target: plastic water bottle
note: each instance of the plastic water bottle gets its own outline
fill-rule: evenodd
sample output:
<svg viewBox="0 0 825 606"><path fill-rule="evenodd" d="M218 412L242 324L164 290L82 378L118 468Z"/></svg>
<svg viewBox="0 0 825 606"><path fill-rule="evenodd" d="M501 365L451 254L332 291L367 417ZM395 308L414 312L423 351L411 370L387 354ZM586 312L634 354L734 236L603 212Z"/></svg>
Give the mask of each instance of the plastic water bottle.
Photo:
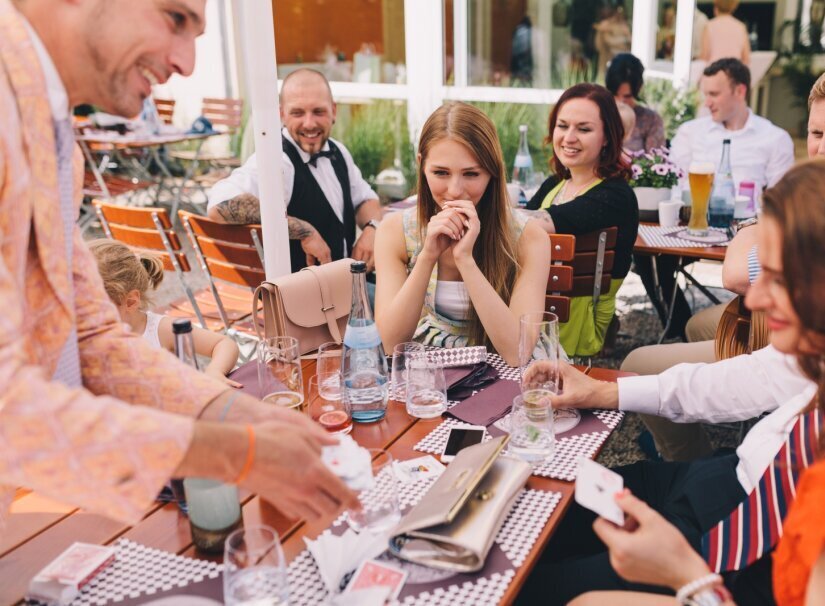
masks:
<svg viewBox="0 0 825 606"><path fill-rule="evenodd" d="M366 264L362 261L356 261L351 264L351 271L353 275L352 306L344 337L342 368L344 384L343 396L348 399L351 408L353 421L365 423L378 421L385 416L388 396L388 367L380 336L372 314L366 289Z"/></svg>
<svg viewBox="0 0 825 606"><path fill-rule="evenodd" d="M724 139L722 157L719 168L714 178L713 187L709 203L709 225L713 227L727 229L731 226L734 217L736 190L732 175L730 156L730 139Z"/></svg>
<svg viewBox="0 0 825 606"><path fill-rule="evenodd" d="M527 134L528 126L523 124L519 126L520 138L518 150L515 158L512 176L512 182L519 185L522 191L531 187L533 178L533 162L529 150L527 139Z"/></svg>

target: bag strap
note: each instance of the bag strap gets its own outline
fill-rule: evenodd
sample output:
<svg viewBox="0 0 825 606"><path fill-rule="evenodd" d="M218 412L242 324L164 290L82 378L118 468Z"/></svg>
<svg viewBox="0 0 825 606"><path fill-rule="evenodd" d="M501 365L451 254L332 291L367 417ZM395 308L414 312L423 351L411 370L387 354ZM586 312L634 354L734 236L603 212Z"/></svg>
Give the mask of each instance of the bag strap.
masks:
<svg viewBox="0 0 825 606"><path fill-rule="evenodd" d="M321 310L324 314L330 334L333 339L336 343L342 343L342 338L334 312L335 307L330 290L328 282L325 278L321 269L317 266L307 266L300 271L309 271L316 279L318 283L321 296Z"/></svg>
<svg viewBox="0 0 825 606"><path fill-rule="evenodd" d="M278 329L276 325L277 321L275 308L277 296L277 288L274 284L264 281L255 289L252 301L252 315L253 325L258 339L262 340L268 337L277 336ZM259 315L259 302L260 300L264 315L263 322L263 334L261 334L261 323Z"/></svg>

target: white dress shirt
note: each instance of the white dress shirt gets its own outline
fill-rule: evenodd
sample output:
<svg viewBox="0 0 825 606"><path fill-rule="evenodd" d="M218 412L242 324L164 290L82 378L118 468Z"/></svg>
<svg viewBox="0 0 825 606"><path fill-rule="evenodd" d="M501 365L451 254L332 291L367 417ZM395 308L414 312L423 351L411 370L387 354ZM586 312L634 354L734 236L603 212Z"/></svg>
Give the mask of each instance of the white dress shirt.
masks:
<svg viewBox="0 0 825 606"><path fill-rule="evenodd" d="M236 169L226 178L216 183L208 193L208 208L245 193L260 197L258 181L258 170L256 154L252 154L242 166ZM319 157L316 161L317 166L308 165L309 169L339 220L343 223L343 209L344 199L342 187L337 178L330 157ZM355 164L350 153L341 142L332 139L339 149L346 163L350 184L350 193L354 210L365 201L379 198L363 178L359 169ZM282 153L284 180L284 196L287 206L292 197L295 169L286 153ZM297 152L305 163L309 161L310 156L296 145ZM287 130L283 128L282 132L286 139L294 143ZM325 142L322 151L329 151L329 142Z"/></svg>
<svg viewBox="0 0 825 606"><path fill-rule="evenodd" d="M754 488L789 433L797 416L810 402L817 389L815 384L803 376L793 356L780 353L772 345L748 355L744 355L710 364L679 364L657 375L619 378L619 410L650 414L664 417L677 422L701 422L716 423L746 420L771 412L751 429L737 450L738 457L737 476L747 494Z"/></svg>
<svg viewBox="0 0 825 606"><path fill-rule="evenodd" d="M722 140L731 139L731 162L733 178L737 188L742 181L751 181L755 184L757 194L765 188L774 185L794 163L794 148L792 140L787 132L749 110L749 116L743 128L738 130L728 130L722 123L716 122L709 116L688 121L679 127L671 143L671 161L684 171L683 187L688 188L687 175L691 162L710 162L718 169L722 153Z"/></svg>

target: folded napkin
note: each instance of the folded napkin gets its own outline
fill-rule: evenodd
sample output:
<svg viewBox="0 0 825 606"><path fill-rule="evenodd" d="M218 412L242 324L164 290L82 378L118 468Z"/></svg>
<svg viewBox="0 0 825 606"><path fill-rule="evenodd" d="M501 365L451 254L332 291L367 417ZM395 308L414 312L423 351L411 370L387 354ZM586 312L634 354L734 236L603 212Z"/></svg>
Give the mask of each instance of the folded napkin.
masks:
<svg viewBox="0 0 825 606"><path fill-rule="evenodd" d="M471 396L473 392L481 389L488 385L497 379L499 375L498 371L492 366L485 362L473 366L450 368L445 369L445 376L447 387L447 395L449 400L458 401L463 400Z"/></svg>
<svg viewBox="0 0 825 606"><path fill-rule="evenodd" d="M427 357L431 360L439 362L445 368L451 367L472 365L487 361L487 350L485 346L474 346L470 347L427 349Z"/></svg>
<svg viewBox="0 0 825 606"><path fill-rule="evenodd" d="M474 425L488 426L509 412L514 397L520 393L520 383L515 381L500 380L495 382L481 391L449 409L448 414L466 423Z"/></svg>

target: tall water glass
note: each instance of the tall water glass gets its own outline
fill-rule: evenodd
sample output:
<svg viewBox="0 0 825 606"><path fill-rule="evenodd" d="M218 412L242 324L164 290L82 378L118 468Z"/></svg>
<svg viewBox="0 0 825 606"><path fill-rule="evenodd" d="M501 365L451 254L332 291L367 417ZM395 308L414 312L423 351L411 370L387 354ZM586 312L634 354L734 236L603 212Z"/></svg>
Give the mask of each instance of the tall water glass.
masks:
<svg viewBox="0 0 825 606"><path fill-rule="evenodd" d="M553 408L549 398L541 399L535 402L528 402L521 396L516 396L513 401L513 406L510 418L510 434L509 451L515 455L535 465L540 465L551 460L554 454L555 448L554 417Z"/></svg>
<svg viewBox="0 0 825 606"><path fill-rule="evenodd" d="M311 418L322 426L328 432L338 434L345 434L350 432L352 428L352 417L348 401L341 397L341 376L340 371L323 375L319 373L310 378L307 399L306 412ZM337 391L338 397L334 398L325 396L332 391ZM337 390L332 388L337 382Z"/></svg>
<svg viewBox="0 0 825 606"><path fill-rule="evenodd" d="M521 315L519 330L519 362L521 373L521 391L525 401L536 402L547 399L559 392L559 364L560 350L558 326L558 318L555 314L547 312L535 312Z"/></svg>
<svg viewBox="0 0 825 606"><path fill-rule="evenodd" d="M318 350L316 368L317 375L330 379L330 383L321 382L319 386L324 397L335 399L340 399L341 395L340 384L331 379L335 373L340 373L344 348L342 343L328 342L322 344Z"/></svg>
<svg viewBox="0 0 825 606"><path fill-rule="evenodd" d="M690 219L688 223L688 231L690 235L702 237L708 235L708 205L714 179L715 167L713 163L705 162L692 162L689 167L689 174L688 174L692 203Z"/></svg>
<svg viewBox="0 0 825 606"><path fill-rule="evenodd" d="M304 401L304 394L299 345L298 340L293 337L285 336L263 339L257 345L258 363L258 376L261 396L264 402L288 408L300 409Z"/></svg>
<svg viewBox="0 0 825 606"><path fill-rule="evenodd" d="M443 367L440 363L428 359L426 355L407 358L406 410L411 416L424 419L439 417L447 408L446 382Z"/></svg>
<svg viewBox="0 0 825 606"><path fill-rule="evenodd" d="M391 397L396 400L402 402L406 402L407 374L407 366L410 359L415 356L423 356L425 352L424 344L416 342L405 342L395 345L393 350L392 361L391 376L392 390Z"/></svg>
<svg viewBox="0 0 825 606"><path fill-rule="evenodd" d="M289 601L289 589L286 563L277 532L269 526L261 525L237 530L228 537L225 544L223 581L224 591L224 603L228 606L249 606L253 605L286 606Z"/></svg>
<svg viewBox="0 0 825 606"><path fill-rule="evenodd" d="M394 471L393 458L390 453L382 449L369 449L371 460L372 479L368 486L359 493L358 497L362 507L360 511L351 510L347 512L348 523L357 533L366 530L373 532L383 532L395 526L401 519L398 481Z"/></svg>

